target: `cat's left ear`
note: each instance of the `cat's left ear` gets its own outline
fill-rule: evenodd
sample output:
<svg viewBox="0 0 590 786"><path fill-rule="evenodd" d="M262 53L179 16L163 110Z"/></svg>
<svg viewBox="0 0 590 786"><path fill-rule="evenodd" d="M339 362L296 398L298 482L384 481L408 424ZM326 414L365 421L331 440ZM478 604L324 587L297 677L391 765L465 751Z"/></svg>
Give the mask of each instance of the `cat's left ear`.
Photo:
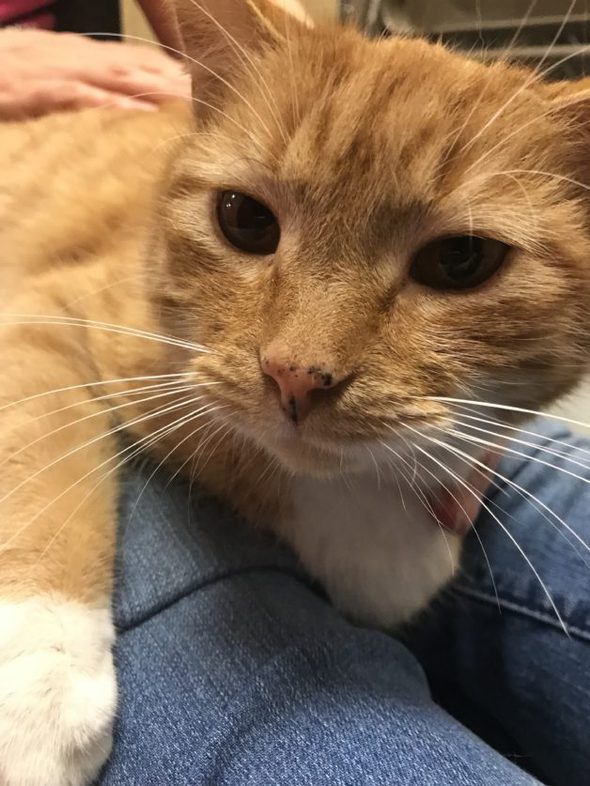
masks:
<svg viewBox="0 0 590 786"><path fill-rule="evenodd" d="M285 45L312 24L299 0L173 0L183 48L188 58L193 84L193 95L198 100L197 115L204 118L222 102L224 95L237 75L253 67L252 59L261 49Z"/></svg>

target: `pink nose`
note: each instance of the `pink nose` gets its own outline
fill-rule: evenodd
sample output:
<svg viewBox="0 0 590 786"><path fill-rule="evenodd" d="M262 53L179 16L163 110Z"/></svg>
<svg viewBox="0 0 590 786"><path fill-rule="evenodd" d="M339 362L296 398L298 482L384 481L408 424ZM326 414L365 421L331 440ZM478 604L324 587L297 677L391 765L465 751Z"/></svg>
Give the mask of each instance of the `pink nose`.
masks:
<svg viewBox="0 0 590 786"><path fill-rule="evenodd" d="M304 366L291 362L278 360L272 357L264 356L261 361L262 370L276 382L280 391L282 409L295 425L299 423L309 412L313 402L310 394L314 391L326 390L336 385L339 380L324 365Z"/></svg>

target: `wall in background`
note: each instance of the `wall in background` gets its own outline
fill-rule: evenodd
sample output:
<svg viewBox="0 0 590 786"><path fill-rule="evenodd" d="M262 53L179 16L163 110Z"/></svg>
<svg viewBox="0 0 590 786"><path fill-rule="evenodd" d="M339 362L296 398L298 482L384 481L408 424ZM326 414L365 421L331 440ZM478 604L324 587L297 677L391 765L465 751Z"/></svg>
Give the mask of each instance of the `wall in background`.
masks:
<svg viewBox="0 0 590 786"><path fill-rule="evenodd" d="M153 40L154 38L152 30L135 0L122 0L121 7L123 32L127 35L132 35Z"/></svg>

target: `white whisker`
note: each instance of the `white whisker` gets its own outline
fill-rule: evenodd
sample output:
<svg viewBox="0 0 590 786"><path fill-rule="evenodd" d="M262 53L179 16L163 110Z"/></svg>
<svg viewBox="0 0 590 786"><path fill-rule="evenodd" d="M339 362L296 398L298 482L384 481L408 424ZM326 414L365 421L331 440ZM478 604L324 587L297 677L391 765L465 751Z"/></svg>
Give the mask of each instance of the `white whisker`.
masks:
<svg viewBox="0 0 590 786"><path fill-rule="evenodd" d="M539 72L539 70L549 55L562 33L575 5L576 0L571 0L568 10L561 23L554 37L539 63L537 67L525 81L498 110L496 110L478 132L472 136L468 142L460 149L459 154L467 152L473 145L485 132L505 111L519 95L523 93L529 86L546 72Z"/></svg>
<svg viewBox="0 0 590 786"><path fill-rule="evenodd" d="M520 407L490 402L483 402L476 399L463 399L440 396L426 396L418 398L425 400L444 402L454 404L465 404L487 408L507 411L535 416L540 416L545 417L562 422L587 428L590 428L590 423L573 419L567 417Z"/></svg>
<svg viewBox="0 0 590 786"><path fill-rule="evenodd" d="M475 492L474 492L460 476L421 447L421 446L416 445L417 449L448 473L474 497L478 502L498 524L517 549L531 570L538 581L552 608L565 634L569 637L569 633L564 621L546 585L535 567L518 542L512 534L491 509L489 505ZM454 453L458 450L437 439L422 433L413 427L406 424L403 425L416 434L423 437L437 445ZM484 463L478 462L486 469L488 469ZM468 454L464 454L471 460L473 459ZM459 455L462 451L458 451Z"/></svg>
<svg viewBox="0 0 590 786"><path fill-rule="evenodd" d="M470 518L464 506L454 492L433 472L422 462L418 462L421 468L428 473L431 477L446 493L450 495L464 515L468 522ZM482 551L490 577L499 609L501 611L500 602L495 579L488 554L474 522L471 522L472 529ZM439 525L442 526L442 524L439 520Z"/></svg>
<svg viewBox="0 0 590 786"><path fill-rule="evenodd" d="M511 443L522 445L527 447L531 447L548 454L562 459L582 468L590 470L590 466L573 458L568 454L531 441L514 437L510 437ZM473 425L453 416L452 421L455 426L469 429L501 439L507 439L509 436L500 434L496 431L494 431Z"/></svg>
<svg viewBox="0 0 590 786"><path fill-rule="evenodd" d="M68 392L96 387L103 385L118 384L137 381L144 381L158 379L170 379L170 384L174 384L174 380L179 380L184 377L188 379L193 375L185 372L183 373L173 374L153 375L133 377L123 377L105 380L97 380L92 382L56 388L6 403L0 407L0 413L5 410L42 398L49 395L55 395Z"/></svg>
<svg viewBox="0 0 590 786"><path fill-rule="evenodd" d="M249 101L227 80L218 73L201 61L191 56L172 47L160 43L158 48L177 54L190 63L199 67L218 80L228 88L233 93L242 100L247 107L252 111L268 134L270 135L270 130L259 113L255 109ZM126 40L131 40L153 44L153 41L138 36L125 34L111 34ZM86 33L85 36L102 35L102 33Z"/></svg>
<svg viewBox="0 0 590 786"><path fill-rule="evenodd" d="M224 440L232 433L233 429L232 423L227 421L221 423L218 428L209 435L202 444L200 442L198 448L202 455L198 457L195 465L199 472L203 473ZM209 450L205 454L205 448L211 443ZM219 438L213 442L216 436Z"/></svg>
<svg viewBox="0 0 590 786"><path fill-rule="evenodd" d="M20 447L0 462L0 468L17 456L37 444L67 429L97 417L104 416L113 412L117 412L125 408L142 404L164 397L176 396L180 393L190 391L203 386L204 385L189 385L180 387L170 388L137 400L127 401L122 404L105 408L65 423L51 430L40 435L25 445ZM42 417L56 414L72 407L112 398L113 394L102 396L80 401L49 413L43 413ZM114 395L119 396L127 396L128 390ZM32 421L27 420L25 425L28 426L40 418L36 418ZM17 429L22 425L17 423L13 428ZM0 434L5 434L5 431L0 431Z"/></svg>
<svg viewBox="0 0 590 786"><path fill-rule="evenodd" d="M152 446L158 439L169 436L173 431L187 423L187 415L162 428L157 430L155 439L153 434L149 435L148 442L137 447L138 443L146 439L139 440L116 454L68 487L67 492L73 490L77 485L103 466L113 461L130 449L132 453L121 460L112 468L106 471L95 485L91 488L56 531L49 540L39 558L41 560L53 543L82 506L107 478L145 449ZM191 413L189 420L196 417L195 413ZM209 414L210 409L198 416ZM138 499L131 515L134 514ZM55 504L56 498L49 504ZM34 518L27 525L33 524Z"/></svg>
<svg viewBox="0 0 590 786"><path fill-rule="evenodd" d="M414 492L417 498L438 526L441 533L444 538L452 570L454 572L456 568L455 560L448 540L447 531L437 515L429 499L420 487L414 483L410 482L410 487ZM409 466L409 462L386 443L381 441L381 445L407 465ZM417 469L417 460L415 459L413 470L415 480ZM401 468L398 468L400 472L403 475Z"/></svg>
<svg viewBox="0 0 590 786"><path fill-rule="evenodd" d="M162 458L148 477L137 498L132 509L131 513L128 518L131 520L135 514L138 505L146 489L157 473L160 469L182 445L195 436L201 430L211 424L206 422L190 432L179 442L174 445L166 455ZM215 411L226 408L226 405L220 405L212 407L209 402L191 413L191 418L182 423L183 426L189 424L194 419L200 419L201 413L208 415ZM166 489L190 460L190 456L172 476L167 483Z"/></svg>
<svg viewBox="0 0 590 786"><path fill-rule="evenodd" d="M0 504L2 504L27 483L33 480L44 472L50 469L78 452L95 444L101 440L119 433L127 429L131 426L135 426L153 417L159 417L181 407L202 399L202 396L199 397L180 401L163 408L159 408L154 412L133 419L124 423L119 424L103 433L96 436L73 448L39 469L19 482L11 491L0 497ZM109 410L105 410L103 414L106 416Z"/></svg>
<svg viewBox="0 0 590 786"><path fill-rule="evenodd" d="M195 352L214 353L214 350L187 341L121 325L79 318L55 315L21 314L11 314L3 313L0 317L0 326L43 325L71 326L75 327L99 329L109 332L140 338L187 349Z"/></svg>
<svg viewBox="0 0 590 786"><path fill-rule="evenodd" d="M455 430L449 430L450 433L464 441L468 441L472 444L487 447L494 448L504 452L524 458L529 461L543 465L562 473L570 476L584 483L590 483L590 479L559 466L553 464L540 458L497 443ZM572 460L572 463L580 463Z"/></svg>
<svg viewBox="0 0 590 786"><path fill-rule="evenodd" d="M479 417L472 414L465 414L476 411L470 407L463 405L454 405L459 411L459 419L473 421L497 427L508 431L515 432L538 438L546 438L551 440L552 444L560 445L580 453L590 455L590 449L547 435L532 431L519 426L515 426L498 420ZM525 443L527 444L552 453L568 460L569 456L568 452L551 449L537 443ZM473 428L466 423L462 423L463 426Z"/></svg>
<svg viewBox="0 0 590 786"><path fill-rule="evenodd" d="M26 483L66 458L124 428L128 427L131 423L136 424L170 411L173 407L161 408L159 407L142 417L117 427L97 436L91 440L82 444L60 456L49 464L42 467L33 474L29 476L1 498L0 504L7 499ZM16 539L48 509L66 494L93 474L114 460L120 455L124 454L134 446L123 449L114 455L109 457L87 472L72 484L62 491L45 505L27 522L5 542L0 545L0 551L9 547L12 542ZM164 432L171 427L167 424L151 434L134 442L134 445L147 445L155 433ZM195 399L189 398L175 404L175 408L190 405ZM135 455L143 449L139 448Z"/></svg>
<svg viewBox="0 0 590 786"><path fill-rule="evenodd" d="M497 469L492 469L468 454L462 452L454 445L449 447L456 451L456 455L465 463L469 464L479 474L487 479L490 472L514 489L518 494L536 509L549 524L565 537L554 521L549 519L546 513L553 517L568 532L576 539L585 550L590 551L590 546L554 511L535 495L514 481L498 472ZM493 480L489 483L502 492L507 493L497 482ZM451 431L435 427L439 431L451 436L457 436ZM505 452L501 449L490 449L492 453L500 456ZM575 551L585 564L589 564L576 548ZM480 466L486 467L488 472L483 471ZM565 538L569 545L575 546ZM512 514L506 514L513 518ZM503 510L499 505L496 506ZM541 510L536 506L540 506Z"/></svg>
<svg viewBox="0 0 590 786"><path fill-rule="evenodd" d="M377 480L377 486L378 492L381 488L381 478L380 473L379 466L374 453L369 446L366 446L366 449L370 456L372 460L373 464L375 468Z"/></svg>
<svg viewBox="0 0 590 786"><path fill-rule="evenodd" d="M233 124L237 128L261 151L266 152L260 143L251 132L251 131L229 114L220 108L202 99L192 96L190 101L199 105L204 106L213 111ZM194 137L195 131L174 135L160 142L151 150L155 151L159 150L162 146L181 139ZM137 94L132 97L137 98L142 96L157 95L162 95L162 93L153 93L147 93Z"/></svg>

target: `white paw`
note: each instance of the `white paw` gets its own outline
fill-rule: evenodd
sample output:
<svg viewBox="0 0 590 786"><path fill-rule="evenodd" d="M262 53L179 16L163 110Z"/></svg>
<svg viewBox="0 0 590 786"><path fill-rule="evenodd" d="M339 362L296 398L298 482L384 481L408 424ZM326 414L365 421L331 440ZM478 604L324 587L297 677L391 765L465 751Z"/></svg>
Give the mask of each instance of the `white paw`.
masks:
<svg viewBox="0 0 590 786"><path fill-rule="evenodd" d="M110 611L104 608L92 608L79 603L46 595L13 602L0 601L0 786L87 786L95 778L111 750L111 731L116 702L116 684L112 656L114 632Z"/></svg>

